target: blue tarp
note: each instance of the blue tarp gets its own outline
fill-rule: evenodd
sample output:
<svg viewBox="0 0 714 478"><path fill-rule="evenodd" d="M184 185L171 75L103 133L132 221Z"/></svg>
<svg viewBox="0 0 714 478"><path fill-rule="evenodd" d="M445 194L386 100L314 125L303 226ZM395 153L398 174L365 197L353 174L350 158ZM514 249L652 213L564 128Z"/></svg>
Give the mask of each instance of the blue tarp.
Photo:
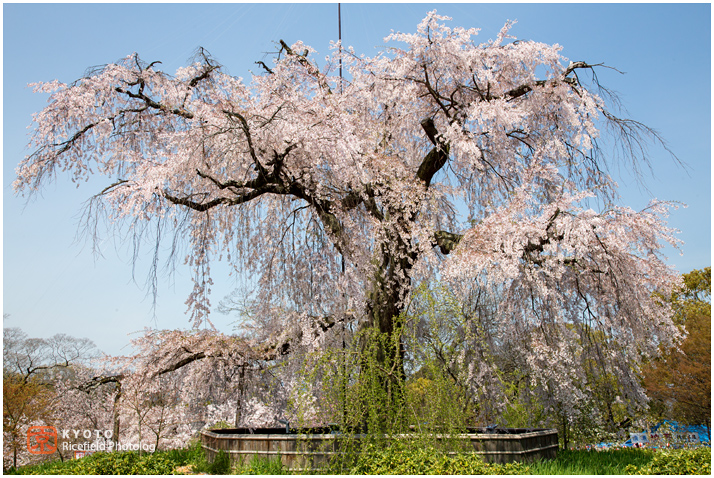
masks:
<svg viewBox="0 0 714 478"><path fill-rule="evenodd" d="M682 425L675 421L671 420L666 420L652 428L652 432L656 432L660 427L666 424L670 426L673 431L677 432L698 433L700 442L708 444L710 443L710 429L704 425Z"/></svg>
<svg viewBox="0 0 714 478"><path fill-rule="evenodd" d="M656 433L661 426L668 425L673 432L688 433L697 433L699 437L699 441L701 444L710 445L710 440L711 436L710 429L704 425L684 425L672 420L664 420L664 421L650 428L650 433ZM633 446L631 439L629 439L623 444L629 447ZM645 433L644 429L642 433Z"/></svg>

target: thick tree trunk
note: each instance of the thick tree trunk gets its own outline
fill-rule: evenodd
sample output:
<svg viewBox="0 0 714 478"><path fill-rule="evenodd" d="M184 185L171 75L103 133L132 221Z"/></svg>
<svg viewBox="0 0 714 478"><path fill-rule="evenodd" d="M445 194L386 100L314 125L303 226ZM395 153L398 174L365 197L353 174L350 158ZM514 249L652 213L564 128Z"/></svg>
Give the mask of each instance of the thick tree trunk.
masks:
<svg viewBox="0 0 714 478"><path fill-rule="evenodd" d="M239 387L234 424L235 428L239 428L242 417L242 411L244 398L246 366L244 364L241 368L239 376Z"/></svg>
<svg viewBox="0 0 714 478"><path fill-rule="evenodd" d="M379 332L378 337L375 333L366 336L371 340L378 340L370 349L374 351L374 356L370 357L383 375L383 385L388 394L391 403L397 400L405 379L404 364L404 350L401 339L401 332L398 322L399 317L402 311L391 290L380 290L375 288L371 297L369 321L374 332ZM369 347L368 343L361 348Z"/></svg>
<svg viewBox="0 0 714 478"><path fill-rule="evenodd" d="M406 376L404 368L404 349L401 337L402 332L399 320L403 311L404 301L410 283L409 274L410 265L408 261L396 259L393 255L387 252L387 247L383 246L375 275L368 296L366 328L366 334L361 335L362 373L376 374L382 395L380 403L364 404L370 407L378 406L384 408L377 412L385 418L400 406ZM372 377L364 379L375 379L374 375ZM386 425L386 421L379 424Z"/></svg>

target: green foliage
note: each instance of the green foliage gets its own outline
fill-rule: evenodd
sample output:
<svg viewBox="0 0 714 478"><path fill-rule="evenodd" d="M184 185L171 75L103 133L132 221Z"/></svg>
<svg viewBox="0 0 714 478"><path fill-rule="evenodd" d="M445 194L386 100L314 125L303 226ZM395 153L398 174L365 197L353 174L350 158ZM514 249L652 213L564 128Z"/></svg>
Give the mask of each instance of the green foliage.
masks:
<svg viewBox="0 0 714 478"><path fill-rule="evenodd" d="M250 462L244 465L239 465L236 469L236 474L259 475L277 475L290 474L286 467L283 464L279 456L274 459L257 456L255 456Z"/></svg>
<svg viewBox="0 0 714 478"><path fill-rule="evenodd" d="M556 460L545 460L532 463L490 464L482 462L478 456L466 453L446 454L436 449L415 447L407 442L400 442L386 448L369 447L360 458L357 464L349 473L354 474L470 474L474 475L495 474L566 475L612 475L635 474L711 474L711 453L709 448L670 450L659 451L648 449L621 449L601 451L559 451Z"/></svg>
<svg viewBox="0 0 714 478"><path fill-rule="evenodd" d="M500 464L484 463L478 455L466 452L446 453L443 448L432 446L414 435L415 439L393 439L387 444L367 443L349 468L330 467L321 471L333 474L412 474L446 475L452 474L487 475L515 475L519 474L550 475L694 474L711 475L711 452L709 448L669 450L623 449L603 451L559 451L557 459L525 464L520 463ZM227 474L232 471L226 452L219 453L214 463L209 464L198 442L194 442L188 448L147 454L132 452L98 453L78 460L59 461L7 470L6 474L50 475L55 474L73 475L84 474L196 474L200 473ZM272 475L290 474L278 457L273 459L256 457L247 464L237 466L233 471L239 474Z"/></svg>
<svg viewBox="0 0 714 478"><path fill-rule="evenodd" d="M165 455L179 466L197 462L199 460L205 457L200 441L197 438L190 443L188 447L184 448L157 452Z"/></svg>
<svg viewBox="0 0 714 478"><path fill-rule="evenodd" d="M188 448L179 450L172 450L165 453L170 454L174 453L181 454L186 453L187 459L180 461L188 465L176 470L177 473L190 474L228 474L230 471L230 461L228 456L222 449L212 464L208 461L199 441L195 440Z"/></svg>
<svg viewBox="0 0 714 478"><path fill-rule="evenodd" d="M704 447L693 449L661 450L628 448L600 451L559 451L557 459L537 462L530 465L530 473L540 475L612 475L635 474L653 475L660 474L711 474L711 449Z"/></svg>
<svg viewBox="0 0 714 478"><path fill-rule="evenodd" d="M210 465L208 470L210 474L228 474L230 471L230 460L229 456L224 450L220 450L213 461Z"/></svg>
<svg viewBox="0 0 714 478"><path fill-rule="evenodd" d="M153 475L172 474L179 465L164 453L141 454L131 451L129 452L99 452L81 459L62 462L57 461L34 466L18 468L14 474L57 474L80 475Z"/></svg>
<svg viewBox="0 0 714 478"><path fill-rule="evenodd" d="M212 429L224 429L233 428L233 425L223 420L218 422L209 427Z"/></svg>
<svg viewBox="0 0 714 478"><path fill-rule="evenodd" d="M368 430L370 434L397 433L436 424L442 429L458 423L460 428L474 419L474 405L463 383L463 371L459 369L462 361L456 359L466 338L459 305L445 289L430 290L420 286L413 294L412 303L406 312L394 319L395 328L392 333L382 333L376 328L362 328L352 334L347 347L320 351L309 358L303 369L304 384L321 383L323 388L312 392L320 396L321 408L327 410L326 416L322 417L322 423L340 423L342 430ZM290 405L296 416L302 416L305 407L300 405L300 398L297 393Z"/></svg>
<svg viewBox="0 0 714 478"><path fill-rule="evenodd" d="M410 309L394 320L395 330L391 333L382 333L376 328L362 328L354 333L346 347L316 352L307 359L302 372L302 388L296 390L290 401L290 413L298 418L298 426L314 426L310 421L311 397L320 397L320 424L337 423L342 437L340 448L343 453L336 455L329 467L335 473L348 472L363 455L364 450L389 448L397 435L409 435L412 449L460 450L465 441L459 437L467 426L475 424L475 406L463 383L463 372L457 357L465 340L462 316L458 304L447 291L434 291L420 288L415 294Z"/></svg>
<svg viewBox="0 0 714 478"><path fill-rule="evenodd" d="M77 460L57 461L7 470L5 474L42 475L109 475L113 474L134 475L160 475L181 473L180 467L185 467L187 473L207 472L210 465L206 462L205 456L199 442L194 442L188 448L165 451L159 451L149 454L130 451L109 453L103 452L96 453Z"/></svg>
<svg viewBox="0 0 714 478"><path fill-rule="evenodd" d="M458 360L472 332L467 326L459 304L445 289L431 290L421 286L413 293L410 308L394 321L397 329L391 334L380 333L376 328L358 330L347 350L332 350L313 356L305 367L303 383L324 383L324 388L319 391L320 401L332 414L325 417L325 421L339 423L343 438L341 445L342 454L336 456L324 472L336 474L526 474L529 468L522 464L497 465L484 463L478 456L464 451L467 441L460 437L466 426L475 424L476 406L464 385L465 370L460 369L463 360ZM361 439L350 440L357 433ZM402 351L389 354L384 351Z"/></svg>
<svg viewBox="0 0 714 478"><path fill-rule="evenodd" d="M518 428L529 428L536 424L540 423L546 418L543 405L537 401L531 400L520 389L518 383L525 381L520 376L517 383L510 382L503 378L501 379L504 384L504 393L509 399L501 416L502 423L505 427Z"/></svg>
<svg viewBox="0 0 714 478"><path fill-rule="evenodd" d="M711 448L701 447L692 449L662 450L655 453L650 462L643 466L629 465L626 470L628 474L651 475L681 475L688 474L705 475L711 475Z"/></svg>
<svg viewBox="0 0 714 478"><path fill-rule="evenodd" d="M431 289L421 286L414 291L412 301L403 319L405 325L402 339L408 354L408 367L412 372L407 381L406 388L406 402L412 423L438 425L443 428L456 432L468 424L475 424L476 408L472 395L465 386L467 372L463 367L466 342L476 339L461 309L461 305L448 290L442 287Z"/></svg>
<svg viewBox="0 0 714 478"><path fill-rule="evenodd" d="M689 273L683 275L683 278L685 286L683 290L672 295L672 301L676 307L679 306L683 321L686 321L686 316L699 313L703 314L710 315L711 285L711 266L700 270L694 270Z"/></svg>
<svg viewBox="0 0 714 478"><path fill-rule="evenodd" d="M389 475L441 475L462 474L475 475L498 474L529 474L529 467L521 463L499 464L492 464L484 463L478 455L463 453L447 454L436 448L419 446L418 442L403 440L397 440L384 449L371 444L364 448L350 474Z"/></svg>
<svg viewBox="0 0 714 478"><path fill-rule="evenodd" d="M617 449L600 451L590 450L559 450L556 459L540 461L530 464L531 474L544 475L618 475L625 474L628 467L638 467L646 465L652 458L655 453L653 450L628 448L630 449Z"/></svg>
<svg viewBox="0 0 714 478"><path fill-rule="evenodd" d="M653 420L658 421L665 418L672 419L689 424L703 424L710 425L711 421L711 267L700 270L695 270L683 276L685 287L673 293L669 301L675 312L675 320L688 335L677 350L663 350L663 355L643 367L643 377L648 396L652 399L650 413Z"/></svg>

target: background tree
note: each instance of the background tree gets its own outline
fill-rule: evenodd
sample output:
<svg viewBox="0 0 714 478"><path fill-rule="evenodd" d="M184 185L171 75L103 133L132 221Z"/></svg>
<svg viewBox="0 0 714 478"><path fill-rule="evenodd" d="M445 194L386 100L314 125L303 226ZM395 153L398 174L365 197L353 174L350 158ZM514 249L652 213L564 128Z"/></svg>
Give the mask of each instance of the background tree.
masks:
<svg viewBox="0 0 714 478"><path fill-rule="evenodd" d="M671 418L687 424L711 426L711 267L700 270L695 270L683 275L684 287L671 295L671 301L676 311L675 322L688 333L679 350L672 350L645 366L643 372L646 390L653 400L652 409L661 416L657 418Z"/></svg>
<svg viewBox="0 0 714 478"><path fill-rule="evenodd" d="M25 380L18 375L4 374L3 379L3 468L16 467L20 464L26 464L29 458L27 451L27 431L30 426L44 422L51 416L55 397L50 388L35 378Z"/></svg>
<svg viewBox="0 0 714 478"><path fill-rule="evenodd" d="M57 334L47 339L31 338L17 328L3 328L3 409L4 467L27 463L30 458L27 448L27 427L34 425L57 425L57 420L63 414L58 410L68 405L65 384L74 373L74 369L90 362L98 357L99 352L89 339L71 337L64 334ZM57 448L58 457L63 458L60 447ZM65 421L64 426L71 425Z"/></svg>
<svg viewBox="0 0 714 478"><path fill-rule="evenodd" d="M651 293L665 293L680 280L658 255L663 242L677 245L664 221L668 206L659 202L640 212L616 205L616 185L607 173L597 128L615 132L625 160L638 169L647 159L643 137L659 139L653 131L635 121L620 118L607 102L611 94L597 82L596 65L563 59L558 47L530 41L513 41L508 23L493 42L475 43L478 29L449 28L431 11L413 34L392 33L386 40L400 43L369 59L340 47L321 69L306 45L281 43L274 62L248 84L229 75L202 49L194 63L170 76L135 55L94 70L72 84L37 83L36 91L52 93L47 107L35 116L29 156L18 166L15 191L32 194L63 170L76 182L98 173L107 177L108 185L89 201L84 225L91 236L98 237L103 217L111 227L140 241L147 238L158 256L162 239L172 235L170 261L182 255L193 270L195 288L188 300L196 326L209 310L210 261L221 256L258 277L255 314L270 318L298 310L297 316L330 317L331 324L347 321L351 310L361 327L373 327L388 339L364 345L386 369L402 361L404 350L395 325L415 285L441 275L460 293L475 288L502 296L493 325L504 338L524 345L523 356L538 381L549 384L560 403L569 403L579 373L571 356L580 354L589 329L611 330L607 368L640 399L644 396L631 373L640 356L658 353L655 344L672 345L680 336L670 319L671 311ZM470 382L481 388L489 365L474 362ZM340 60L350 73L344 81L334 73ZM406 375L402 369L389 387L397 392Z"/></svg>

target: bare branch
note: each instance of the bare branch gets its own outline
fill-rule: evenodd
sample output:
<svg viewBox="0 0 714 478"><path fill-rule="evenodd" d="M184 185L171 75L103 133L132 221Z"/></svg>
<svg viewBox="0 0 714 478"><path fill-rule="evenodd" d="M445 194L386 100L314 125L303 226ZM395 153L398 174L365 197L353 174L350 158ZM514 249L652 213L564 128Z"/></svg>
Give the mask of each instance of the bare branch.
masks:
<svg viewBox="0 0 714 478"><path fill-rule="evenodd" d="M262 61L256 61L255 63L261 66L265 69L267 73L272 74L273 74L273 71Z"/></svg>

